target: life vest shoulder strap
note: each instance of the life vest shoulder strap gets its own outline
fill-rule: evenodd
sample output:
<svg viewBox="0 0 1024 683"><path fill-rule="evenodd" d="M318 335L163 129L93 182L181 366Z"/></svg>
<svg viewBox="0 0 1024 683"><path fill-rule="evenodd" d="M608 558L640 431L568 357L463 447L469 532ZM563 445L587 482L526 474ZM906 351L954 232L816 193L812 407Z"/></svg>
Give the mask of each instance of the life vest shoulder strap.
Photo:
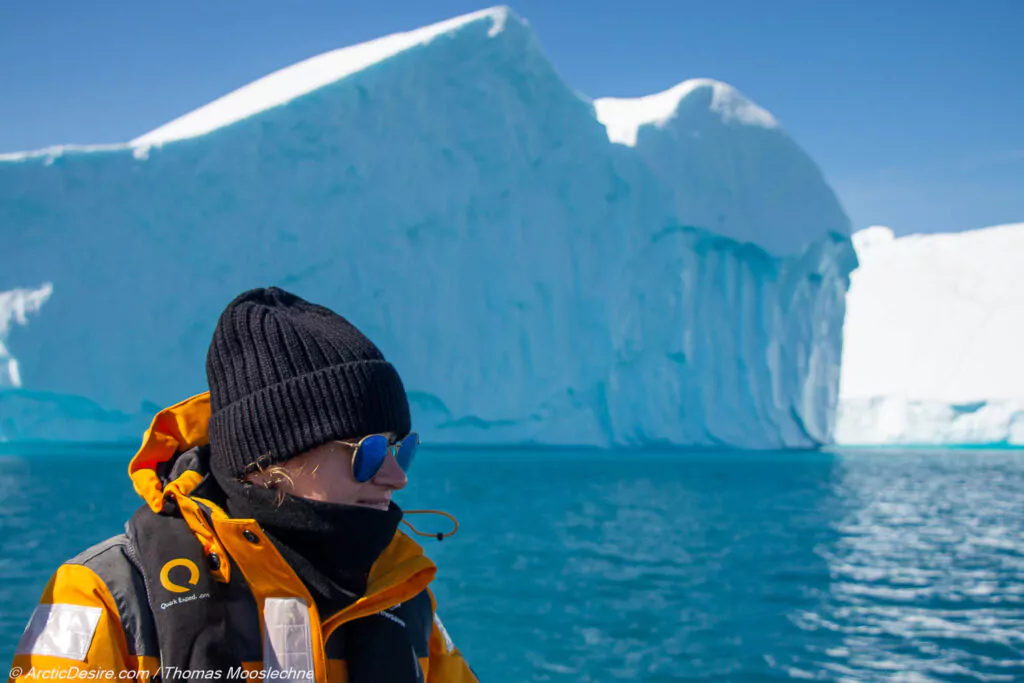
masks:
<svg viewBox="0 0 1024 683"><path fill-rule="evenodd" d="M93 572L106 586L116 606L125 637L129 655L140 657L159 657L159 649L153 617L147 598L144 579L140 568L132 561L127 534L119 534L84 551L63 564L84 566Z"/></svg>

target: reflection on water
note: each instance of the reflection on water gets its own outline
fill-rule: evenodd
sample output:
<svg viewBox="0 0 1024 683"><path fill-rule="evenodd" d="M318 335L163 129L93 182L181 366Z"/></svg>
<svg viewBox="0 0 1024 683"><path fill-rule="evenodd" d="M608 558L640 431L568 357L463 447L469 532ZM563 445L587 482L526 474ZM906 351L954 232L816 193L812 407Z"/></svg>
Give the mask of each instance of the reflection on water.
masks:
<svg viewBox="0 0 1024 683"><path fill-rule="evenodd" d="M1021 496L1024 479L1022 454L950 453L871 453L846 456L837 469L835 497L848 510L838 525L838 541L823 550L831 573L830 599L818 610L799 613L797 622L808 631L827 630L840 641L829 649L826 669L854 681L864 675L895 680L1024 680L1024 501Z"/></svg>
<svg viewBox="0 0 1024 683"><path fill-rule="evenodd" d="M787 453L590 454L561 451L426 453L417 462L409 488L396 497L405 508L443 508L459 517L463 529L451 540L423 543L441 569L434 586L446 626L484 681L762 681L798 678L837 681L1024 681L1024 453L963 452L811 454ZM10 653L47 577L60 560L117 531L138 503L124 473L127 453L56 459L52 456L0 457L0 653ZM421 529L447 528L446 520L420 517L413 521Z"/></svg>
<svg viewBox="0 0 1024 683"><path fill-rule="evenodd" d="M570 458L556 454L451 461L421 477L412 493L418 505L436 506L449 495L459 503L447 507L467 525L462 541L427 548L442 564L443 579L436 588L443 609L461 619L456 637L467 654L479 656L481 676L488 680L535 681L678 680L763 680L803 661L807 643L831 638L802 630L791 615L820 605L828 585L827 562L815 549L834 540L831 494L835 457L825 454L674 454L662 457L632 453Z"/></svg>

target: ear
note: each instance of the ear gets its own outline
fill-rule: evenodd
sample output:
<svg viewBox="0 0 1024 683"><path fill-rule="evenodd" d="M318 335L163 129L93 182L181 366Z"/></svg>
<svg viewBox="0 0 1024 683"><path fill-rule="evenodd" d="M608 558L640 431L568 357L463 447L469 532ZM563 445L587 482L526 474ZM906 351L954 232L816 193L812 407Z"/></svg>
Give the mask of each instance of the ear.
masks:
<svg viewBox="0 0 1024 683"><path fill-rule="evenodd" d="M270 486L268 477L263 471L256 471L246 475L242 478L242 482L254 485L266 487Z"/></svg>
<svg viewBox="0 0 1024 683"><path fill-rule="evenodd" d="M292 474L286 465L279 464L260 471L254 472L246 476L245 480L255 485L270 489L285 489L293 486ZM285 483L287 486L280 486Z"/></svg>

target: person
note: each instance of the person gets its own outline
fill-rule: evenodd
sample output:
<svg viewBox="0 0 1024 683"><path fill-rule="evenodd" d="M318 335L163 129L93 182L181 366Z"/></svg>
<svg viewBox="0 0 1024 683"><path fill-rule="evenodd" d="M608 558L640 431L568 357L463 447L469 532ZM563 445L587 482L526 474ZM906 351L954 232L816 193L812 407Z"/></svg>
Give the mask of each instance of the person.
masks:
<svg viewBox="0 0 1024 683"><path fill-rule="evenodd" d="M91 548L61 565L49 582L17 648L11 675L14 681L94 675L155 681L251 679L337 683L474 682L478 679L446 631L429 586L437 571L417 542L398 529L404 514L391 497L404 487L420 439L411 429L409 404L399 374L367 337L341 315L273 286L244 292L229 304L217 322L205 365L210 390L157 413L128 469L135 489L146 503L127 522L125 532Z"/></svg>

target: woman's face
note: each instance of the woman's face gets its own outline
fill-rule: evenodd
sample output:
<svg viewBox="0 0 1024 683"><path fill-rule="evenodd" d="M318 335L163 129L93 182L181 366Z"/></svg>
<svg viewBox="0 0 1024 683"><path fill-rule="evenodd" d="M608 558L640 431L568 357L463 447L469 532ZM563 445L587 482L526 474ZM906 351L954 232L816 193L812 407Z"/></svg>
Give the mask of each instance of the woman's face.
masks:
<svg viewBox="0 0 1024 683"><path fill-rule="evenodd" d="M256 485L266 485L298 497L325 502L360 506L383 510L388 509L393 491L403 489L407 483L407 476L395 460L393 453L389 452L377 474L369 481L361 483L354 479L352 471L353 447L336 441L322 444L281 464L288 476L278 476L265 472L255 472L245 478ZM395 434L387 433L388 440L394 440ZM360 439L352 439L353 444Z"/></svg>

